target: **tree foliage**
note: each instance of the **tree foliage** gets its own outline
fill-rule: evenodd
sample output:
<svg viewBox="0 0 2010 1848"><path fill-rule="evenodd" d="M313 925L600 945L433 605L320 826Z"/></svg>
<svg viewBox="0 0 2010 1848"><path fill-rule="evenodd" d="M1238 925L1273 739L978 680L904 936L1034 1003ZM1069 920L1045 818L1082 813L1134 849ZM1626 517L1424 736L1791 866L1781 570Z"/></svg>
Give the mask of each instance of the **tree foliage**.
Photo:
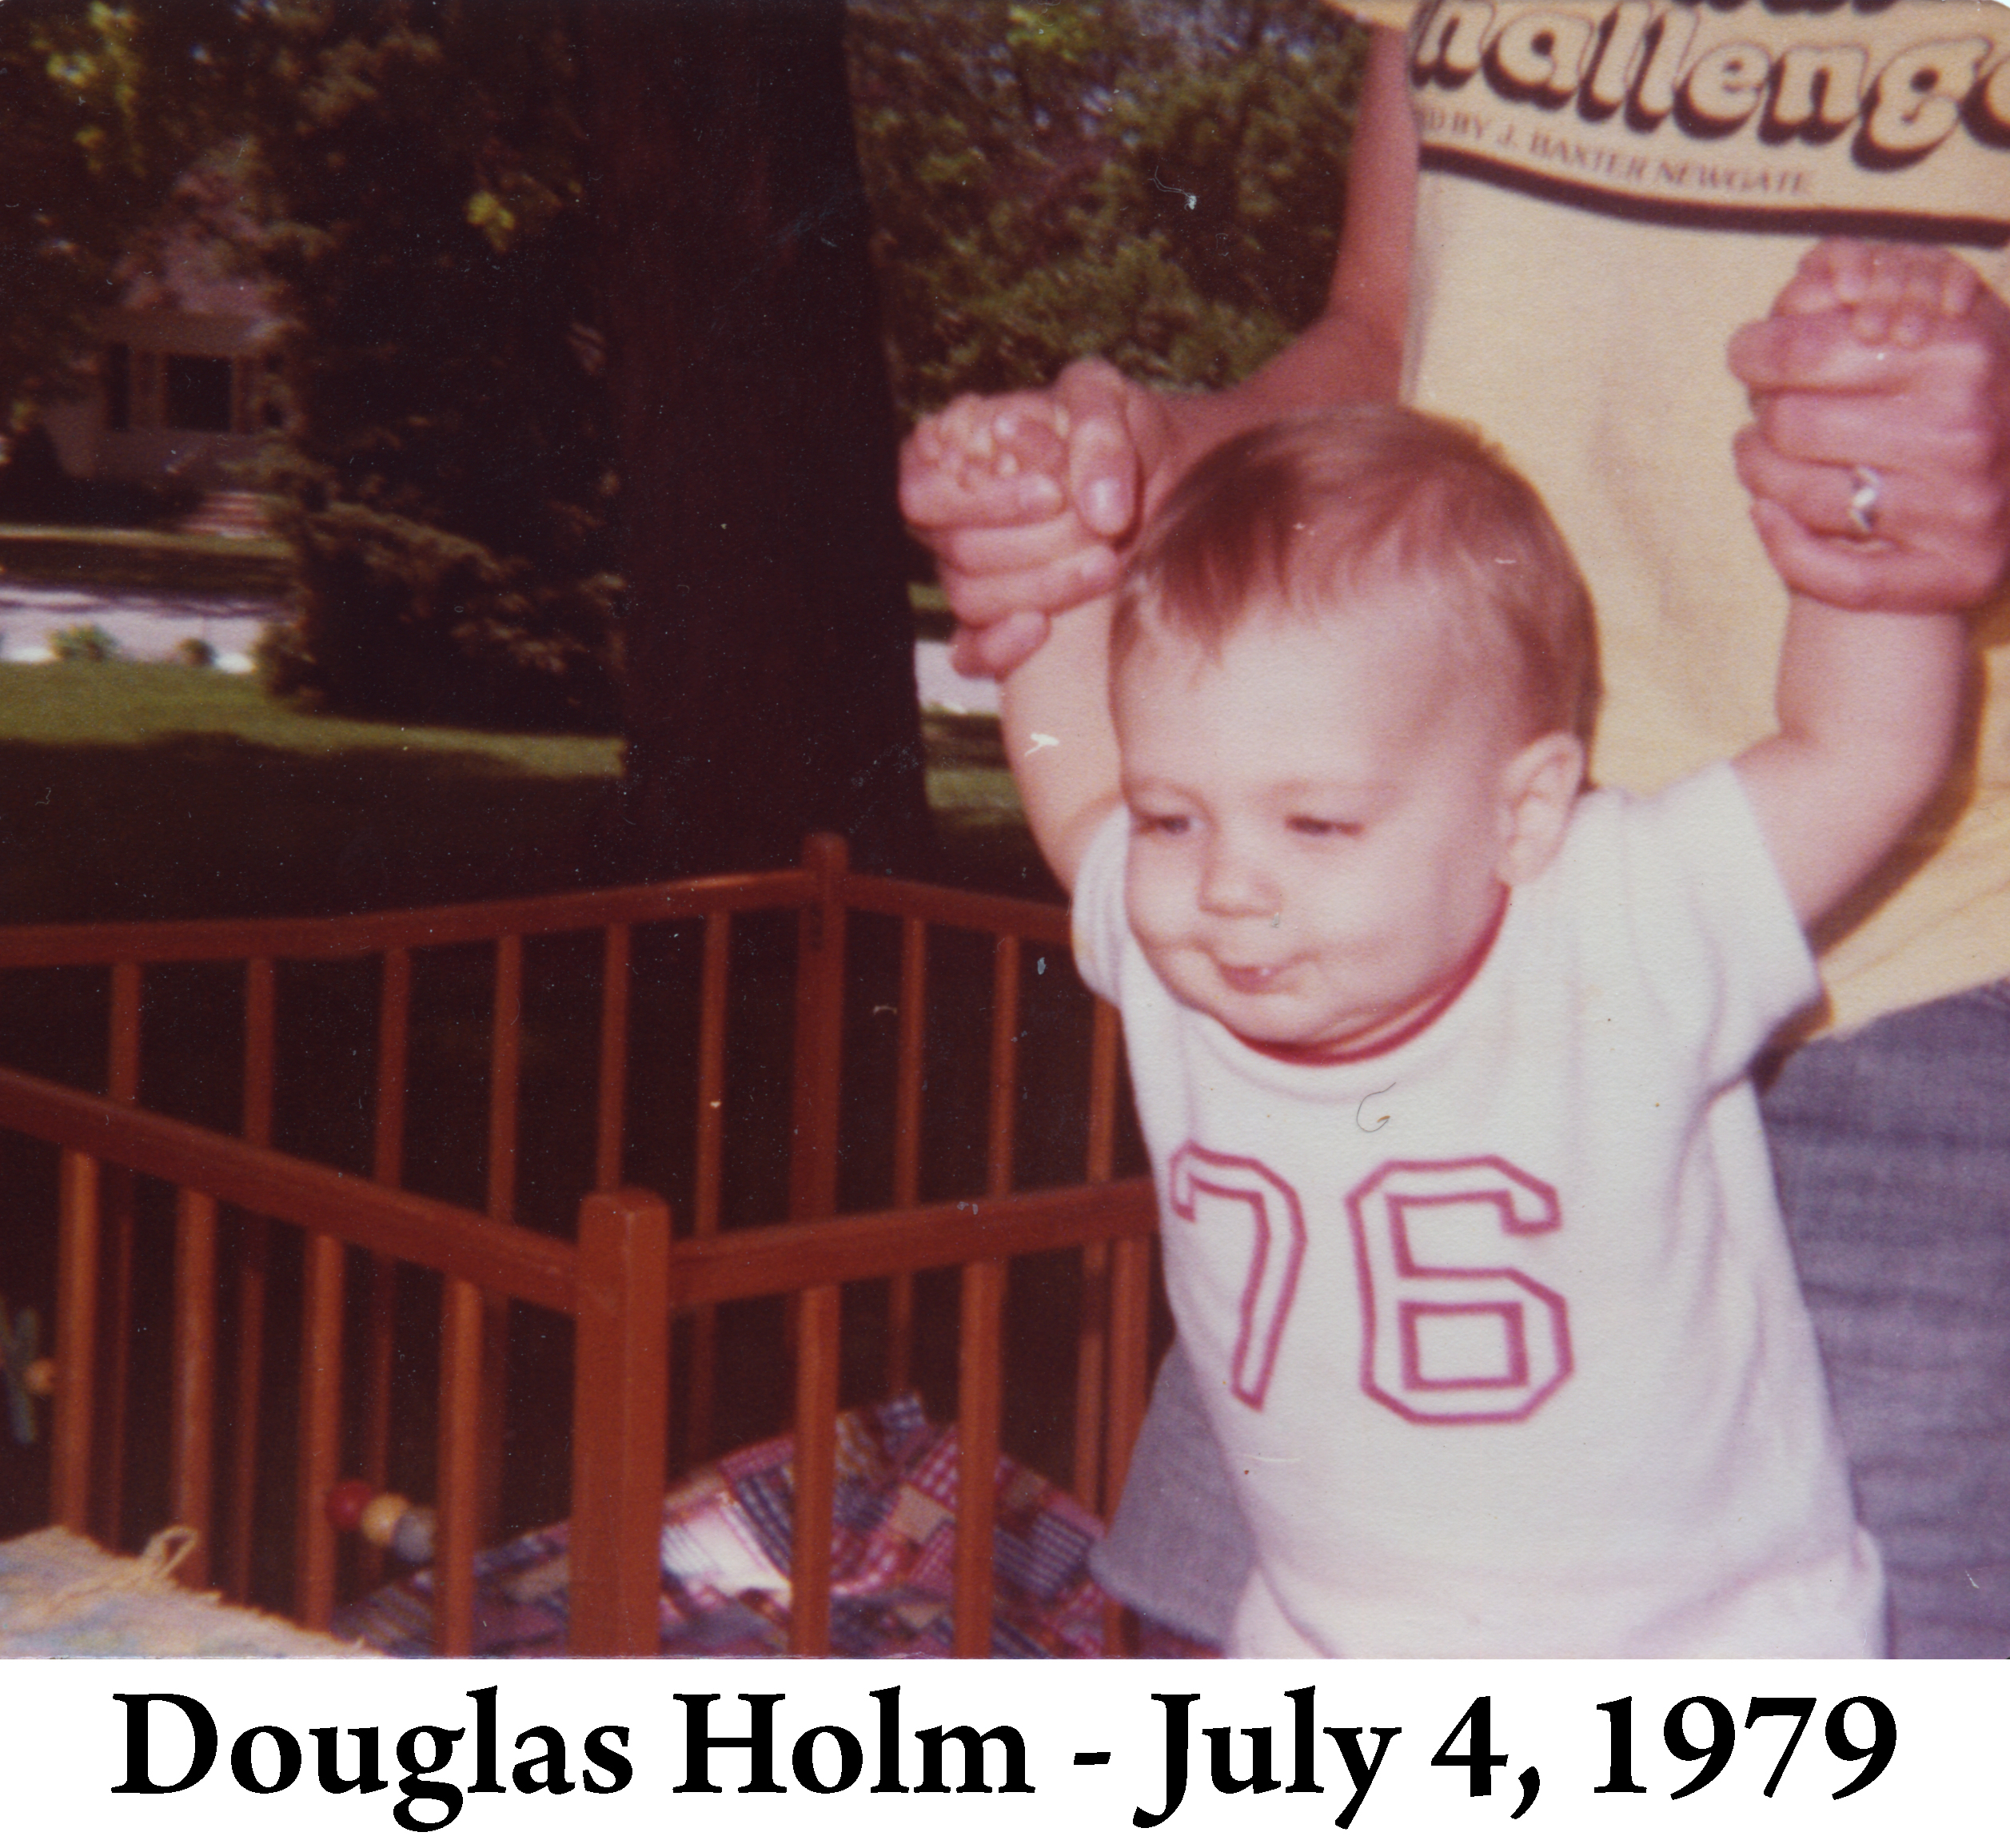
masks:
<svg viewBox="0 0 2010 1848"><path fill-rule="evenodd" d="M10 0L0 7L0 433L34 401L78 389L77 360L91 349L92 317L113 299L118 265L135 237L154 219L186 165L212 145L229 86L226 70L213 51L217 33L232 31L237 8L218 0L181 0L172 6L118 6L94 0Z"/></svg>
<svg viewBox="0 0 2010 1848"><path fill-rule="evenodd" d="M261 100L250 157L264 265L283 289L294 328L288 372L293 415L269 474L301 569L303 610L281 675L344 710L517 723L613 723L616 595L609 520L615 487L609 422L592 336L596 294L572 50L562 6L519 0L503 7L465 0L325 0L268 7L261 20L249 82Z"/></svg>
<svg viewBox="0 0 2010 1848"><path fill-rule="evenodd" d="M0 386L10 400L60 389L126 252L204 154L290 313L289 415L268 476L299 562L305 613L277 660L281 681L347 711L608 724L616 713L621 631L612 526L616 441L605 384L578 7L549 0L0 0ZM848 64L894 388L909 416L960 390L1027 384L1092 352L1167 385L1216 385L1248 371L1318 310L1330 271L1360 46L1316 0L848 0ZM727 0L651 0L657 6L699 19ZM804 0L762 0L778 21Z"/></svg>
<svg viewBox="0 0 2010 1848"><path fill-rule="evenodd" d="M876 247L896 388L910 416L963 390L998 390L1043 381L1073 356L1099 352L1142 377L1174 386L1219 386L1254 368L1318 313L1331 271L1363 43L1313 0L1107 0L1099 5L1017 4L1012 0L851 0L852 83L862 156L879 225Z"/></svg>

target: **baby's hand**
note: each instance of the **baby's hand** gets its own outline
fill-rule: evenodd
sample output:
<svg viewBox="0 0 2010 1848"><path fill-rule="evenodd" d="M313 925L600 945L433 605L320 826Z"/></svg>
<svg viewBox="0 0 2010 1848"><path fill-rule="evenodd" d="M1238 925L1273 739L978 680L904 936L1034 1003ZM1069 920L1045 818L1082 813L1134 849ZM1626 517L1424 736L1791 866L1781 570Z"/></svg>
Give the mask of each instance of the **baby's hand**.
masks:
<svg viewBox="0 0 2010 1848"><path fill-rule="evenodd" d="M1027 512L1052 512L1066 500L1068 421L1066 407L1036 394L1023 393L995 398L966 394L918 424L909 442L913 462L935 472L964 496L992 500L1009 494L1013 505Z"/></svg>
<svg viewBox="0 0 2010 1848"><path fill-rule="evenodd" d="M1122 549L1144 501L1152 473L1171 452L1173 429L1158 396L1097 359L1075 361L1049 388L991 398L963 397L915 428L902 450L901 508L915 536L936 555L939 580L960 624L951 659L965 674L1004 677L1045 643L1051 615L1109 593L1120 576Z"/></svg>
<svg viewBox="0 0 2010 1848"><path fill-rule="evenodd" d="M1938 322L1960 320L1972 312L1983 284L1972 267L1936 247L1835 238L1821 242L1803 259L1796 274L1773 305L1774 314L1820 314L1838 309L1849 309L1852 333L1866 345L1916 348L1925 342Z"/></svg>

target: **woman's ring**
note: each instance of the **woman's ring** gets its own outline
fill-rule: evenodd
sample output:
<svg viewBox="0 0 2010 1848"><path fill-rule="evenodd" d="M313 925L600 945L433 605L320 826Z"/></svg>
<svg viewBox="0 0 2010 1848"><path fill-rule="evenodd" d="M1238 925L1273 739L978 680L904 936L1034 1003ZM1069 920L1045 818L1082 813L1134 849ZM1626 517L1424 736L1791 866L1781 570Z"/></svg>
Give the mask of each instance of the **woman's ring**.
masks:
<svg viewBox="0 0 2010 1848"><path fill-rule="evenodd" d="M1867 465L1856 465L1851 470L1852 491L1847 505L1846 517L1850 531L1858 538L1868 539L1874 536L1883 491L1883 480L1876 470Z"/></svg>

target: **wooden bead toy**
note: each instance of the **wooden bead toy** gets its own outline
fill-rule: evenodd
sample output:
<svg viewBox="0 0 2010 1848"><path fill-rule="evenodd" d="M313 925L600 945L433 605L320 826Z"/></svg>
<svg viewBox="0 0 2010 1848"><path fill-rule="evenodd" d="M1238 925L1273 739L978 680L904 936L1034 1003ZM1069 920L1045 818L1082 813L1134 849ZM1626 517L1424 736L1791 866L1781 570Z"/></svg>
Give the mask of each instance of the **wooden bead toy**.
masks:
<svg viewBox="0 0 2010 1848"><path fill-rule="evenodd" d="M361 1510L358 1525L365 1540L376 1547L389 1547L399 1520L413 1506L405 1497L389 1492L374 1496Z"/></svg>
<svg viewBox="0 0 2010 1848"><path fill-rule="evenodd" d="M336 1483L328 1492L325 1502L325 1512L330 1524L340 1531L349 1531L356 1530L364 1509L376 1492L372 1484L359 1480L349 1479Z"/></svg>
<svg viewBox="0 0 2010 1848"><path fill-rule="evenodd" d="M393 1530L389 1547L394 1556L405 1563L417 1566L429 1563L433 1556L437 1521L433 1509L413 1507L399 1518Z"/></svg>

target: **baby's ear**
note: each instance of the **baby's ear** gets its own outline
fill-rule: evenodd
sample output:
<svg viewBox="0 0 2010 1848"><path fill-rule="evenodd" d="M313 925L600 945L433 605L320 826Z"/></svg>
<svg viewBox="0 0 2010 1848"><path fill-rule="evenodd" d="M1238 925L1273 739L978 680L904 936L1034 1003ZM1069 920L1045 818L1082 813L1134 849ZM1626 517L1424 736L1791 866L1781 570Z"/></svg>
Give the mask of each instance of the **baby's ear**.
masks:
<svg viewBox="0 0 2010 1848"><path fill-rule="evenodd" d="M1502 779L1503 840L1497 875L1510 886L1533 879L1549 865L1561 843L1574 803L1582 787L1586 763L1585 747L1580 739L1569 733L1553 732L1542 735L1521 749L1504 768Z"/></svg>

